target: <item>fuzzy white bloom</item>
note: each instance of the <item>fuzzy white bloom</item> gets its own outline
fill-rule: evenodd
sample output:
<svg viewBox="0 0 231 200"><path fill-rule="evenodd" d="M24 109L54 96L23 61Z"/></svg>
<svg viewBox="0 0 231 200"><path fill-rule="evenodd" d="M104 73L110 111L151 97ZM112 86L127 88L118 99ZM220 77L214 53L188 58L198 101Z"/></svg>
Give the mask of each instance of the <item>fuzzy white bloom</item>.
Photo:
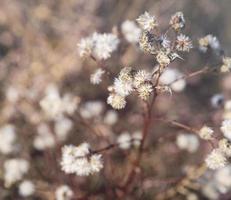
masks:
<svg viewBox="0 0 231 200"><path fill-rule="evenodd" d="M202 127L199 132L199 135L202 139L207 140L211 140L213 136L214 131L209 127L205 125L205 126Z"/></svg>
<svg viewBox="0 0 231 200"><path fill-rule="evenodd" d="M111 33L103 33L105 34L94 33L92 37L94 44L94 46L92 51L92 55L96 58L100 60L104 60L109 58L111 57L111 53L117 49L119 42L119 40L117 36Z"/></svg>
<svg viewBox="0 0 231 200"><path fill-rule="evenodd" d="M148 101L148 99L151 94L153 90L153 88L152 84L148 83L143 83L145 84L142 84L137 88L138 94L140 98L146 101L147 99Z"/></svg>
<svg viewBox="0 0 231 200"><path fill-rule="evenodd" d="M231 143L226 139L224 138L220 140L218 144L219 148L227 157L231 157Z"/></svg>
<svg viewBox="0 0 231 200"><path fill-rule="evenodd" d="M55 139L50 129L47 124L41 123L43 124L41 124L37 127L37 131L38 133L36 137L34 138L33 145L35 149L40 150L44 150L48 148L54 147L55 143Z"/></svg>
<svg viewBox="0 0 231 200"><path fill-rule="evenodd" d="M131 139L132 139L131 135L127 132L123 132L122 135L121 133L117 139L117 143L119 144L119 148L123 149L125 150L130 148L131 146L131 141L132 143Z"/></svg>
<svg viewBox="0 0 231 200"><path fill-rule="evenodd" d="M159 39L161 46L167 49L170 48L171 41L168 39L166 35L161 35Z"/></svg>
<svg viewBox="0 0 231 200"><path fill-rule="evenodd" d="M213 95L210 101L213 108L216 108L222 105L223 105L224 101L224 96L221 94L217 94Z"/></svg>
<svg viewBox="0 0 231 200"><path fill-rule="evenodd" d="M141 28L145 30L150 31L154 28L158 26L158 21L157 23L156 17L151 15L146 11L145 13L139 16L136 20L141 27Z"/></svg>
<svg viewBox="0 0 231 200"><path fill-rule="evenodd" d="M193 48L192 42L191 41L189 37L185 35L181 34L177 36L176 45L176 49L179 51L184 51L189 52L190 49Z"/></svg>
<svg viewBox="0 0 231 200"><path fill-rule="evenodd" d="M100 101L88 101L80 107L80 113L83 118L87 119L95 117L97 117L103 112L104 108L104 104Z"/></svg>
<svg viewBox="0 0 231 200"><path fill-rule="evenodd" d="M151 74L148 72L144 70L140 70L135 74L133 82L134 86L134 87L138 88L139 86L147 81L150 81L151 79Z"/></svg>
<svg viewBox="0 0 231 200"><path fill-rule="evenodd" d="M89 56L91 55L95 57L96 59L103 60L107 59L111 57L111 53L117 49L119 42L119 40L117 36L111 33L104 33L102 34L98 33L94 33L92 36L82 39L78 45L80 56L83 57Z"/></svg>
<svg viewBox="0 0 231 200"><path fill-rule="evenodd" d="M126 101L124 97L116 94L110 94L108 98L107 99L107 103L113 107L115 109L121 109L125 107L126 105Z"/></svg>
<svg viewBox="0 0 231 200"><path fill-rule="evenodd" d="M115 93L116 93L121 96L125 97L129 95L133 90L133 85L132 81L124 81L120 79L116 78L114 82L114 87Z"/></svg>
<svg viewBox="0 0 231 200"><path fill-rule="evenodd" d="M179 134L177 137L176 142L177 146L181 149L183 150L187 150L188 152L192 153L196 152L199 146L199 141L197 137L195 135L191 134Z"/></svg>
<svg viewBox="0 0 231 200"><path fill-rule="evenodd" d="M206 163L208 167L209 168L214 170L217 169L224 167L227 163L227 160L223 152L219 149L214 149L207 157L205 160Z"/></svg>
<svg viewBox="0 0 231 200"><path fill-rule="evenodd" d="M225 137L231 141L231 120L227 119L228 120L224 120L222 123L222 124L221 128L220 128L223 133Z"/></svg>
<svg viewBox="0 0 231 200"><path fill-rule="evenodd" d="M4 162L4 180L6 187L10 187L12 185L16 182L22 179L24 175L28 172L29 168L29 162L26 160L18 158L14 158L16 159L9 159Z"/></svg>
<svg viewBox="0 0 231 200"><path fill-rule="evenodd" d="M33 195L35 191L35 187L33 183L32 182L28 180L24 180L24 181L20 183L19 188L19 194L23 197L27 197Z"/></svg>
<svg viewBox="0 0 231 200"><path fill-rule="evenodd" d="M87 57L91 55L93 46L93 41L91 37L89 37L81 39L79 43L77 44L79 51L80 57Z"/></svg>
<svg viewBox="0 0 231 200"><path fill-rule="evenodd" d="M16 137L15 128L14 126L10 124L7 124L3 126L0 129L0 152L4 154L9 154L13 152L14 150L15 152L15 145Z"/></svg>
<svg viewBox="0 0 231 200"><path fill-rule="evenodd" d="M162 66L166 66L170 64L171 60L170 59L166 53L162 51L161 51L157 54L156 58L157 62Z"/></svg>
<svg viewBox="0 0 231 200"><path fill-rule="evenodd" d="M95 85L99 84L102 80L102 75L106 72L100 68L98 69L92 74L91 74L90 78L90 82Z"/></svg>
<svg viewBox="0 0 231 200"><path fill-rule="evenodd" d="M121 30L126 40L131 43L135 43L139 42L139 39L141 34L141 30L133 21L127 20L123 22L121 26Z"/></svg>
<svg viewBox="0 0 231 200"><path fill-rule="evenodd" d="M89 144L85 143L83 143L77 147L72 145L67 145L62 148L62 155L61 166L63 171L68 174L72 174L74 173L79 176L87 176L91 174L93 174L100 171L103 167L102 159L100 154L96 154L90 155L90 148Z"/></svg>
<svg viewBox="0 0 231 200"><path fill-rule="evenodd" d="M185 25L185 21L184 16L182 12L177 12L171 17L170 22L171 27L175 29L176 30L178 30L184 27Z"/></svg>
<svg viewBox="0 0 231 200"><path fill-rule="evenodd" d="M231 58L229 57L223 57L223 63L220 69L221 72L226 73L224 72L229 72L231 69Z"/></svg>
<svg viewBox="0 0 231 200"><path fill-rule="evenodd" d="M173 69L167 68L162 74L160 78L160 82L163 84L167 85L171 84L170 86L172 90L176 92L180 92L184 89L186 85L186 81L184 79L180 79L178 78L182 77L182 75L177 69ZM180 80L176 81L178 79Z"/></svg>
<svg viewBox="0 0 231 200"><path fill-rule="evenodd" d="M70 200L74 197L74 193L69 186L65 185L61 185L63 186L60 186L56 189L55 194L55 196L56 200Z"/></svg>
<svg viewBox="0 0 231 200"><path fill-rule="evenodd" d="M106 112L104 119L104 123L108 125L114 125L118 120L118 116L117 112L113 110L110 110Z"/></svg>
<svg viewBox="0 0 231 200"><path fill-rule="evenodd" d="M135 147L139 147L141 143L142 137L142 132L141 131L137 131L132 134L133 144Z"/></svg>
<svg viewBox="0 0 231 200"><path fill-rule="evenodd" d="M64 117L57 119L54 126L54 130L59 141L62 141L66 140L67 137L69 133L73 126L73 122L69 119Z"/></svg>

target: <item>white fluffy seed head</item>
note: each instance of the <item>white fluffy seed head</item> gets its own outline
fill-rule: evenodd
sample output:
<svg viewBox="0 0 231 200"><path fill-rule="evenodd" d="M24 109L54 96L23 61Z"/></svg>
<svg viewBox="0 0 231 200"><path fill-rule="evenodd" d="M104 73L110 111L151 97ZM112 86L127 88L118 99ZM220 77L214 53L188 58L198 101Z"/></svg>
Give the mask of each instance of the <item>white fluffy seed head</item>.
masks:
<svg viewBox="0 0 231 200"><path fill-rule="evenodd" d="M143 83L145 84L142 84L137 88L138 94L141 99L147 101L150 96L153 90L153 88L152 84L148 83Z"/></svg>
<svg viewBox="0 0 231 200"><path fill-rule="evenodd" d="M220 140L219 141L218 145L220 150L228 157L231 157L231 143L226 139L224 138Z"/></svg>
<svg viewBox="0 0 231 200"><path fill-rule="evenodd" d="M151 15L146 11L145 13L139 16L136 20L140 26L143 30L151 31L153 29L158 26L158 21L157 23L156 17Z"/></svg>
<svg viewBox="0 0 231 200"><path fill-rule="evenodd" d="M110 94L108 98L107 99L107 103L113 107L115 109L121 109L125 107L126 105L126 101L124 97L117 94L112 94L114 93Z"/></svg>
<svg viewBox="0 0 231 200"><path fill-rule="evenodd" d="M77 147L72 145L67 145L62 148L62 154L61 167L64 172L68 174L72 174L74 173L79 176L86 176L99 172L103 167L103 163L100 154L95 154L91 155L89 147L90 148L89 144L85 143L83 143Z"/></svg>
<svg viewBox="0 0 231 200"><path fill-rule="evenodd" d="M219 149L214 149L207 157L205 160L206 163L208 168L213 169L213 170L218 169L223 167L227 164L227 160L224 153Z"/></svg>

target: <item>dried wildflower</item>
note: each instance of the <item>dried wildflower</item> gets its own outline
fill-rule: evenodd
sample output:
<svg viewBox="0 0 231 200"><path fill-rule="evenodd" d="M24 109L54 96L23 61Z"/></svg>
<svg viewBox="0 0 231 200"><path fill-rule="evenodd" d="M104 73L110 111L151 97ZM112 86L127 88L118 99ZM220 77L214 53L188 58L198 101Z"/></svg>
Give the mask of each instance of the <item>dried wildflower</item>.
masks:
<svg viewBox="0 0 231 200"><path fill-rule="evenodd" d="M167 49L170 48L170 43L171 45L170 39L169 41L166 35L161 35L159 39L158 40L163 48Z"/></svg>
<svg viewBox="0 0 231 200"><path fill-rule="evenodd" d="M24 175L28 172L29 168L29 164L28 161L20 158L16 158L14 159L9 159L4 162L4 178L5 186L8 187L12 186L13 184L22 179Z"/></svg>
<svg viewBox="0 0 231 200"><path fill-rule="evenodd" d="M217 169L224 167L227 163L227 160L223 152L219 149L214 149L207 157L205 161L208 167L209 168L214 170Z"/></svg>
<svg viewBox="0 0 231 200"><path fill-rule="evenodd" d="M223 138L224 139L219 140L218 146L219 144L219 148L227 157L231 157L231 144L227 139Z"/></svg>
<svg viewBox="0 0 231 200"><path fill-rule="evenodd" d="M143 30L151 31L153 29L158 26L158 24L155 16L150 15L147 11L145 13L139 16L136 20Z"/></svg>
<svg viewBox="0 0 231 200"><path fill-rule="evenodd" d="M199 141L197 137L195 135L191 134L179 134L177 137L176 143L179 148L185 150L186 150L192 153L196 152L199 146Z"/></svg>
<svg viewBox="0 0 231 200"><path fill-rule="evenodd" d="M125 107L126 103L126 101L124 97L117 94L112 94L114 93L110 94L108 98L107 99L107 103L113 107L115 109L121 109Z"/></svg>
<svg viewBox="0 0 231 200"><path fill-rule="evenodd" d="M79 51L81 57L86 57L91 55L97 59L102 60L109 59L107 58L111 57L111 53L116 50L119 43L119 40L116 35L109 33L100 34L98 33L94 33L92 36L82 39L78 45Z"/></svg>
<svg viewBox="0 0 231 200"><path fill-rule="evenodd" d="M163 51L159 51L159 52L156 57L157 62L162 66L166 66L170 64L171 61L167 54Z"/></svg>
<svg viewBox="0 0 231 200"><path fill-rule="evenodd" d="M141 30L133 21L127 20L122 23L121 28L123 34L126 40L131 43L135 43L139 42L139 39L141 34Z"/></svg>
<svg viewBox="0 0 231 200"><path fill-rule="evenodd" d="M229 57L224 57L223 59L223 63L220 69L220 70L222 73L229 72L231 68L231 58Z"/></svg>
<svg viewBox="0 0 231 200"><path fill-rule="evenodd" d="M88 38L82 38L78 44L77 44L80 56L81 57L87 57L91 55L93 45L93 41L91 37L86 37Z"/></svg>
<svg viewBox="0 0 231 200"><path fill-rule="evenodd" d="M185 25L185 21L184 16L182 12L178 12L176 13L171 17L170 22L171 27L177 31L180 29L182 29Z"/></svg>
<svg viewBox="0 0 231 200"><path fill-rule="evenodd" d="M134 87L138 88L140 85L146 82L151 80L151 74L148 72L144 70L140 70L134 75L134 79L133 81Z"/></svg>
<svg viewBox="0 0 231 200"><path fill-rule="evenodd" d="M93 74L92 73L90 77L90 81L92 84L96 84L95 85L100 83L102 80L102 75L106 72L100 68L101 69L97 69Z"/></svg>
<svg viewBox="0 0 231 200"><path fill-rule="evenodd" d="M33 195L35 191L35 187L33 183L32 182L28 180L24 180L24 181L20 183L19 188L19 192L20 196L25 197L27 197Z"/></svg>
<svg viewBox="0 0 231 200"><path fill-rule="evenodd" d="M131 139L132 139L130 134L127 132L123 132L117 139L117 143L118 143L120 148L125 150L130 148L131 144Z"/></svg>
<svg viewBox="0 0 231 200"><path fill-rule="evenodd" d="M151 94L152 90L153 92L153 88L152 84L148 83L143 83L145 84L141 84L137 89L139 97L144 100L147 100Z"/></svg>
<svg viewBox="0 0 231 200"><path fill-rule="evenodd" d="M65 185L61 185L63 186L60 186L56 189L55 194L55 196L56 200L70 200L74 197L74 193L69 186Z"/></svg>
<svg viewBox="0 0 231 200"><path fill-rule="evenodd" d="M92 38L94 42L94 46L92 51L92 55L96 58L100 60L104 60L109 58L111 57L111 53L117 49L119 42L119 40L116 35L115 35L111 33L103 33L105 34L94 33L92 37Z"/></svg>
<svg viewBox="0 0 231 200"><path fill-rule="evenodd" d="M124 97L128 96L133 90L133 82L131 81L124 81L120 79L118 79L116 78L114 82L114 90L116 93L117 94Z"/></svg>
<svg viewBox="0 0 231 200"><path fill-rule="evenodd" d="M91 37L89 37L81 39L79 43L77 44L79 51L80 57L89 57L91 55L93 46L93 41Z"/></svg>
<svg viewBox="0 0 231 200"><path fill-rule="evenodd" d="M15 151L16 147L15 145L16 139L15 127L14 126L10 124L7 124L3 126L0 129L0 152L4 154L9 154Z"/></svg>
<svg viewBox="0 0 231 200"><path fill-rule="evenodd" d="M212 107L217 108L221 106L222 104L223 106L224 100L224 96L221 94L217 94L213 95L210 101L212 106Z"/></svg>
<svg viewBox="0 0 231 200"><path fill-rule="evenodd" d="M176 45L176 49L179 51L184 51L189 52L189 50L193 47L192 44L192 43L188 36L181 34L177 36Z"/></svg>
<svg viewBox="0 0 231 200"><path fill-rule="evenodd" d="M220 48L220 44L217 38L214 36L210 34L204 37L199 39L199 48L202 52L206 52L207 51L209 47L214 50L219 50Z"/></svg>
<svg viewBox="0 0 231 200"><path fill-rule="evenodd" d="M153 45L154 43L154 35L146 31L144 31L144 33L143 31L139 40L139 43L140 49L151 54L155 54L156 52L155 46Z"/></svg>
<svg viewBox="0 0 231 200"><path fill-rule="evenodd" d="M199 136L203 139L206 140L210 140L214 137L213 136L214 131L209 127L205 125L205 126L202 127L199 132Z"/></svg>
<svg viewBox="0 0 231 200"><path fill-rule="evenodd" d="M224 135L224 136L230 140L231 140L231 120L224 120L222 123L222 124L221 128L220 128Z"/></svg>
<svg viewBox="0 0 231 200"><path fill-rule="evenodd" d="M75 173L76 175L83 176L87 176L91 174L93 174L100 171L103 167L102 161L101 159L101 155L99 154L90 155L90 153L89 144L85 143L83 143L77 147L72 145L67 145L62 148L62 155L61 166L63 171L68 174L72 174Z"/></svg>
<svg viewBox="0 0 231 200"><path fill-rule="evenodd" d="M132 80L132 68L130 67L125 67L120 71L119 76L118 78L122 81L127 82L131 82Z"/></svg>

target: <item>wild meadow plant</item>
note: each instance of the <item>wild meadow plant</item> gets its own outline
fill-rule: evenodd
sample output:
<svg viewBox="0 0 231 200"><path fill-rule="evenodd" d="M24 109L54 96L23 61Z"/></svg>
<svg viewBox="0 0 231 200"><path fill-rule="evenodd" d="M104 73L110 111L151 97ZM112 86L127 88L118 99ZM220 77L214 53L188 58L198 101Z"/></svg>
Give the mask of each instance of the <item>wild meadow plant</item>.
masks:
<svg viewBox="0 0 231 200"><path fill-rule="evenodd" d="M37 133L31 137L32 141L27 148L19 143L16 125L12 123L5 123L0 129L0 153L9 157L4 160L1 174L2 182L5 188L16 190L19 198L40 199L74 200L81 199L181 199L194 200L206 198L211 199L218 199L223 195L227 200L231 187L231 166L229 162L231 155L231 100L226 99L222 94L216 94L211 99L211 107L220 109L220 124L207 123L201 122L194 127L190 125L190 120L198 117L192 114L188 119L189 123L178 119L175 112L175 119L168 116L168 112L164 113L157 112L158 98L169 99L184 91L190 79L200 76L226 75L231 69L231 58L226 56L219 41L216 36L209 34L194 42L184 32L187 21L182 12L176 12L169 20L167 27L163 27L156 16L144 11L136 20L125 20L119 27L114 27L112 33L101 33L95 32L79 40L77 46L80 57L94 64L96 68L87 78L95 89L96 93L100 90L107 93L104 102L97 100L89 100L85 97L77 96L71 91L63 93L55 82L51 82L39 91L34 90L22 95L19 90L9 87L6 92L7 100L13 104L21 98L40 99L34 109L28 109L28 113L24 113L33 125L32 131ZM209 62L203 67L194 71L185 73L176 67L178 63L184 63L191 51L198 50L202 56L215 56L218 64L212 66ZM123 50L130 44L136 51L152 60L152 67L142 66L120 66L120 61L109 62L117 54L116 58L123 57ZM161 145L168 140L169 135L155 136L155 127L164 125L176 128L170 131L176 133L172 142L166 142L168 150L163 154L152 151L155 146ZM198 159L195 163L181 164L179 157L181 150L187 158L191 156ZM180 161L176 165L179 172L173 173L161 170L165 164L171 172L175 169L168 160ZM20 154L20 149L33 148L29 156ZM77 132L82 132L82 139L75 141L73 136ZM123 129L116 127L122 115ZM177 95L177 102L181 103L180 95ZM84 138L86 132L93 136ZM45 163L45 167L41 167L41 163ZM113 71L111 65L116 66ZM162 171L160 177L158 170ZM38 162L37 158L43 160ZM156 188L153 193L152 188Z"/></svg>

